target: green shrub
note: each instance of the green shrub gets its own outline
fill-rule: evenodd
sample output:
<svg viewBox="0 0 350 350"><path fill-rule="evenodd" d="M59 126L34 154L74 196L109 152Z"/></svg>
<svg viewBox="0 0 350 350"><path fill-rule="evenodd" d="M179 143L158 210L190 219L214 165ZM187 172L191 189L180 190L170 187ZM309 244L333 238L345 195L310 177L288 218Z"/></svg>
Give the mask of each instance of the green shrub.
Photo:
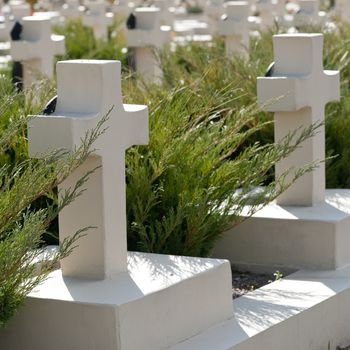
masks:
<svg viewBox="0 0 350 350"><path fill-rule="evenodd" d="M251 213L274 198L288 186L283 177L277 180L280 190L275 190L275 182L270 182L259 195L253 198L248 194L256 187L264 184L273 164L284 157L298 146L300 142L312 134L314 130L307 130L294 145L288 139L281 145L255 143L246 148L241 146L252 136L267 125L258 121L259 112L251 105L240 109L232 108L232 101L239 93L239 88L230 86L217 91L211 98L203 90L207 87L200 83L172 89L150 105L150 141L147 147L133 147L126 155L127 173L128 248L132 250L140 250L149 252L199 256L207 256L224 230L238 223L244 204L252 204ZM298 173L296 177L315 166L311 165Z"/></svg>
<svg viewBox="0 0 350 350"><path fill-rule="evenodd" d="M273 135L272 114L256 111L256 77L264 75L266 69L273 59L272 50L272 33L281 33L286 30L277 26L251 41L250 60L246 61L238 57L225 58L223 38L215 38L211 45L190 44L177 47L174 52L168 49L160 52L165 81L162 86L142 84L135 76L124 76L123 87L126 102L148 104L151 112L151 142L149 147L135 147L127 153L129 248L134 249L194 255L207 255L214 240L229 223L236 223L240 210L239 205L232 215L220 215L209 208L219 201L223 212L234 205L230 201L232 194L241 186L247 192L257 185L268 185L267 192L273 188L273 163L281 158L283 152L272 149ZM350 27L346 25L339 25L339 33L325 33L325 45L324 64L327 69L342 69L342 102L328 106L326 115L327 155L341 154L327 161L327 185L337 187L348 186L349 172L348 144L347 130L349 85L348 78L350 72L348 56ZM114 28L109 40L98 42L93 39L91 30L82 26L81 22L71 22L59 32L66 35L68 52L66 58L91 58L122 59L125 63L125 55L121 50L125 42L123 38L115 40ZM241 177L233 171L241 166L244 175L251 164L258 170L259 176L253 179L246 175ZM192 247L192 232L199 243L198 247ZM231 133L227 140L222 134L222 130ZM231 176L236 180L234 184L226 179ZM219 178L224 184L217 191ZM304 31L319 31L319 28L310 28ZM201 232L195 232L194 226L200 227ZM229 203L225 210L222 203ZM269 200L277 194L272 193Z"/></svg>
<svg viewBox="0 0 350 350"><path fill-rule="evenodd" d="M85 182L89 174L85 176L69 191L62 193L59 202L53 192L57 185L62 181L90 155L90 147L100 133L99 127L87 135L80 148L72 154L59 150L40 159L29 159L3 163L0 167L0 327L5 325L23 302L27 294L43 280L60 259L68 255L74 247L78 238L83 235L87 228L83 228L76 233L72 232L71 238L62 241L59 250L50 261L43 264L38 274L36 272L37 267L34 262L41 255L42 235L48 228L50 223L57 215L59 211L70 203L83 192L81 187ZM0 159L10 159L7 155L13 146L12 141L24 136L27 121L29 117L23 117L7 122L3 121L17 109L19 101L23 97L11 92L6 97L2 95L1 112ZM33 204L44 195L54 199L53 203L41 208ZM5 90L6 84L5 80L0 80L0 84Z"/></svg>

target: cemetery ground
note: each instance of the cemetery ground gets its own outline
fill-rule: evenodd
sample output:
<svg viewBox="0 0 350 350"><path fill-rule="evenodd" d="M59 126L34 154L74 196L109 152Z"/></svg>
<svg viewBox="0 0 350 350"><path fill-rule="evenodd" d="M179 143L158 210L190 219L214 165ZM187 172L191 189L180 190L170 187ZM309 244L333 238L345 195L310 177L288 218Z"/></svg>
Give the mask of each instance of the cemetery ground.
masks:
<svg viewBox="0 0 350 350"><path fill-rule="evenodd" d="M190 256L210 256L216 242L225 230L239 223L241 210L247 203L255 205L255 209L278 196L273 177L273 165L295 149L305 139L317 133L317 128L307 130L295 144L274 145L271 114L264 112L256 106L256 77L264 75L266 69L272 61L272 34L283 32L282 28L275 28L251 42L251 59L247 62L239 57L225 58L223 41L217 37L211 46L190 45L177 48L175 52L165 50L159 53L165 81L161 86L146 83L126 69L126 55L122 39L111 32L108 42L94 40L90 31L77 22L72 22L58 32L66 34L67 53L64 59L79 58L118 59L123 63L122 97L126 103L147 104L150 112L150 140L148 146L136 146L127 151L126 158L128 245L130 250ZM27 115L40 114L46 102L55 95L55 83L43 81L33 89L18 94L11 88L8 71L4 71L1 86L0 106L2 111L0 137L1 185L7 190L0 193L1 228L0 233L4 243L0 246L0 264L6 287L0 290L0 324L5 324L15 313L32 285L24 289L22 284L33 272L31 262L35 257L34 249L44 242L57 243L57 224L53 218L61 209L77 196L81 188L66 194L67 199L57 207L56 184L89 155L92 142L103 132L103 125L85 140L84 147L67 159L54 153L43 160L28 160L26 131ZM324 68L341 70L341 101L329 104L326 109L326 176L328 188L349 188L350 125L349 120L350 26L339 24L338 33L325 33ZM68 240L52 263L69 253L71 247L80 243ZM249 192L258 186L265 186L265 191L253 199ZM52 266L44 266L43 277ZM318 32L317 28L304 28L310 32ZM231 195L243 187L243 192L235 196ZM21 269L17 261L27 260ZM313 164L303 170L311 171ZM86 232L78 232L77 237Z"/></svg>

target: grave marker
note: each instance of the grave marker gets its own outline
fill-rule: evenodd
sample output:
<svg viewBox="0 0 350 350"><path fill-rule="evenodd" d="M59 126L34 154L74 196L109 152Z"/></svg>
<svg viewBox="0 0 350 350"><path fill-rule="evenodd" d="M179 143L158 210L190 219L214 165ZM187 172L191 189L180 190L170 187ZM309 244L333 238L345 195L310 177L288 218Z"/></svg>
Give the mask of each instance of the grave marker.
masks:
<svg viewBox="0 0 350 350"><path fill-rule="evenodd" d="M342 20L346 22L350 22L350 2L347 0L336 0L335 3L335 12L340 16Z"/></svg>
<svg viewBox="0 0 350 350"><path fill-rule="evenodd" d="M80 0L66 0L65 5L64 3L60 11L60 12L65 18L70 19L80 18L82 15L81 7L79 1Z"/></svg>
<svg viewBox="0 0 350 350"><path fill-rule="evenodd" d="M72 255L62 261L62 271L65 276L97 278L102 279L126 270L127 258L126 231L124 154L126 149L135 144L146 144L148 140L148 122L146 106L130 105L123 105L121 91L120 63L113 61L88 61L78 60L57 63L57 83L58 99L55 113L47 117L35 118L29 126L29 155L39 155L47 149L64 148L71 149L78 145L86 132L96 126L101 117L113 106L107 125L108 129L95 144L96 152L60 186L59 190L63 192L70 187L87 171L98 166L102 166L90 177L84 197L79 198L59 215L60 240L80 228L92 225L98 227L93 232L83 239Z"/></svg>
<svg viewBox="0 0 350 350"><path fill-rule="evenodd" d="M119 0L118 2L113 4L112 9L113 12L115 16L118 20L125 20L129 15L132 11L135 5L133 2L130 2L126 0Z"/></svg>
<svg viewBox="0 0 350 350"><path fill-rule="evenodd" d="M83 24L87 26L92 28L94 35L96 39L106 39L108 32L108 28L113 22L113 13L106 13L106 7L104 1L95 1L91 0L86 3L86 5L88 8L88 12L83 17Z"/></svg>
<svg viewBox="0 0 350 350"><path fill-rule="evenodd" d="M30 4L19 2L17 3L15 2L11 4L10 5L11 12L14 17L14 20L20 20L24 17L30 16L31 14Z"/></svg>
<svg viewBox="0 0 350 350"><path fill-rule="evenodd" d="M8 43L10 39L10 33L14 22L10 21L9 16L3 16L3 22L0 23L0 42L3 42Z"/></svg>
<svg viewBox="0 0 350 350"><path fill-rule="evenodd" d="M285 137L288 133L300 128L306 128L317 122L324 122L324 109L326 104L331 101L339 100L339 72L323 70L322 52L323 48L323 36L319 34L274 35L274 52L275 62L272 77L258 77L258 103L262 105L267 103L265 110L275 112L275 138L277 142ZM325 166L323 162L316 170L303 176L280 196L277 200L278 204L285 205L301 205L310 206L324 201L325 191ZM282 175L285 170L293 167L297 169L312 162L325 160L325 133L324 126L321 126L315 136L308 140L297 150L276 165L276 177ZM284 96L277 101L271 101L280 96ZM290 174L287 179L293 178Z"/></svg>
<svg viewBox="0 0 350 350"><path fill-rule="evenodd" d="M273 11L275 18L278 22L284 22L285 8L286 5L285 0L272 0L273 7Z"/></svg>
<svg viewBox="0 0 350 350"><path fill-rule="evenodd" d="M213 326L233 318L231 272L228 261L131 252L126 253L125 165L124 160L125 149L132 145L148 143L148 115L146 106L122 104L120 62L112 61L75 60L58 63L57 73L58 89L57 104L54 113L31 119L29 126L29 151L31 156L37 157L48 150L63 147L71 149L80 144L85 131L95 126L103 115L114 105L106 125L108 129L97 140L93 146L95 150L88 160L60 186L60 191L73 185L86 171L101 165L85 185L86 191L60 213L60 239L84 226L98 225L97 229L78 241L78 246L68 258L62 260L62 269L52 272L47 279L29 295L26 304L6 328L0 330L0 348L8 350L29 349L60 350L64 349L87 350L105 349L112 350L167 349Z"/></svg>
<svg viewBox="0 0 350 350"><path fill-rule="evenodd" d="M159 8L161 11L161 17L160 21L161 25L173 26L174 18L174 13L168 10L172 7L169 0L153 0L153 6Z"/></svg>
<svg viewBox="0 0 350 350"><path fill-rule="evenodd" d="M272 0L259 0L256 4L256 8L259 14L260 20L261 18L260 28L264 29L270 27L274 24L275 17L274 16L274 6L272 2Z"/></svg>
<svg viewBox="0 0 350 350"><path fill-rule="evenodd" d="M224 1L222 0L208 0L207 3L204 8L206 16L208 17L209 28L211 33L217 33L218 29L218 23L224 11Z"/></svg>
<svg viewBox="0 0 350 350"><path fill-rule="evenodd" d="M160 9L153 7L145 8L137 8L134 12L136 19L136 25L135 29L127 29L127 42L128 48L131 53L133 61L130 66L135 66L137 72L148 82L152 82L159 83L162 78L162 72L159 66L159 63L155 55L155 50L160 48L167 43L170 42L170 26L160 26Z"/></svg>
<svg viewBox="0 0 350 350"><path fill-rule="evenodd" d="M51 19L32 16L22 18L22 31L20 35L21 40L11 41L11 55L14 61L20 61L23 65L23 82L25 87L27 87L40 75L44 75L50 79L53 77L54 69L54 56L56 55L65 53L65 49L64 45L65 41L64 36L56 35L51 35Z"/></svg>
<svg viewBox="0 0 350 350"><path fill-rule="evenodd" d="M225 46L226 56L230 58L233 54L237 53L243 56L248 56L249 44L249 31L248 24L249 6L248 2L244 1L231 1L226 3L225 4L225 14L219 23L219 33L225 37Z"/></svg>
<svg viewBox="0 0 350 350"><path fill-rule="evenodd" d="M307 25L313 25L318 24L320 23L319 10L319 0L299 0L299 5L300 9L294 16L294 21L296 26Z"/></svg>
<svg viewBox="0 0 350 350"><path fill-rule="evenodd" d="M350 207L349 190L325 190L325 166L322 162L314 171L305 174L301 177L274 202L267 205L234 229L227 231L215 249L214 256L226 257L234 264L243 269L257 269L261 271L309 269L330 270L341 268L350 264L349 243ZM313 124L323 123L325 105L330 101L340 100L339 72L323 70L323 34L286 34L273 36L274 56L274 64L270 67L268 76L258 78L257 86L258 102L265 110L274 112L275 126L275 139L277 143L287 135L294 132L298 134ZM276 165L276 177L288 170L287 181L291 179L294 172L312 162L323 161L325 157L325 132L323 124L313 136L305 141L292 153ZM252 207L246 206L241 216L247 216Z"/></svg>

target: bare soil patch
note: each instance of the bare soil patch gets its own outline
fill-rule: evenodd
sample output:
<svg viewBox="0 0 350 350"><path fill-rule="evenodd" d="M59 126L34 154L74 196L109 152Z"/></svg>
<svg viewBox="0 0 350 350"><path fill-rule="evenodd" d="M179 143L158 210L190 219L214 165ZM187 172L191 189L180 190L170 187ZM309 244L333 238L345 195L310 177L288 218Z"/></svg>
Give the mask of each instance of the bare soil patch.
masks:
<svg viewBox="0 0 350 350"><path fill-rule="evenodd" d="M249 292L259 288L281 277L278 273L272 274L263 274L247 272L232 271L232 285L233 299L237 298Z"/></svg>

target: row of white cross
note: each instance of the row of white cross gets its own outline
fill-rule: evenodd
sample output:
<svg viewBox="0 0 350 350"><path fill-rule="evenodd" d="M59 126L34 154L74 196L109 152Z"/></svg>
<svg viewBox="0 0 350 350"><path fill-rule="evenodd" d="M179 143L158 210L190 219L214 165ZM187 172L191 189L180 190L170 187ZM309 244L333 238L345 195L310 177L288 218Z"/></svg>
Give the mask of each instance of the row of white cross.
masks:
<svg viewBox="0 0 350 350"><path fill-rule="evenodd" d="M11 42L11 55L15 61L20 61L24 63L24 85L28 86L33 80L33 76L38 72L52 78L53 74L52 62L55 55L64 54L64 38L56 35L51 35L50 22L49 18L41 16L24 17L21 22L23 26L22 36L20 40ZM133 51L136 69L146 81L158 82L162 76L151 48L160 48L171 40L171 26L161 26L161 9L153 6L148 8L137 8L133 11L137 19L136 28L126 30L128 47ZM218 32L225 37L226 54L229 58L235 53L247 56L249 44L249 30L248 17L250 5L247 1L231 1L220 7L225 16L218 22ZM102 1L91 1L87 3L90 10L89 14L83 17L83 23L94 28L95 36L99 38L106 36L107 26L112 23L112 16L105 13L105 5ZM260 9L268 9L266 3L259 3ZM66 6L78 5L75 0L71 0ZM308 4L316 0L304 0L305 4ZM268 11L261 10L262 14Z"/></svg>
<svg viewBox="0 0 350 350"><path fill-rule="evenodd" d="M146 106L122 104L120 62L78 60L58 62L57 69L58 97L56 110L52 115L35 118L29 124L29 151L31 156L37 157L51 149L64 147L70 150L79 145L85 132L96 126L103 115L114 105L107 123L108 129L96 142L94 155L60 186L61 192L70 187L88 170L101 166L89 179L86 192L60 214L59 227L61 240L80 228L93 225L99 227L83 239L73 254L61 263L64 276L102 278L106 278L118 272L126 271L126 228L124 156L125 150L132 145L146 144L148 139L148 114ZM259 105L264 105L266 110L275 112L275 136L277 141L295 129L308 127L313 123L324 122L324 107L327 102L339 99L339 71L324 71L322 63L323 38L321 34L301 34L297 35L274 35L274 67L272 76L259 78L257 88ZM324 201L325 177L324 165L320 165L316 171L305 175L277 200L281 205L303 205L310 206ZM287 169L291 168L291 175L297 169L311 162L324 160L325 154L325 144L324 125L316 135L304 143L301 148L275 166L277 177Z"/></svg>
<svg viewBox="0 0 350 350"><path fill-rule="evenodd" d="M288 12L296 13L296 21L300 23L307 18L308 21L319 22L318 16L319 12L319 0L300 0L290 3L286 6L285 1L281 0L262 0L254 3L250 1L235 1L237 3L246 3L248 6L248 16L254 13L258 13L260 20L262 26L271 26L276 18L280 21L284 21L283 16ZM84 1L85 7L81 6L79 0L69 0L56 12L48 12L51 14L57 16L61 15L67 18L83 18L94 17L94 20L100 23L108 22L108 18L114 14L120 18L125 18L135 7L135 3L124 1L108 6L102 1L90 0ZM163 24L172 25L177 13L176 8L169 0L153 0L153 6L161 9L161 15ZM208 0L203 6L204 12L210 22L212 20L218 21L225 12L224 5L228 3L221 0ZM19 2L21 0L10 0L10 6L3 10L6 18L11 14L17 19L30 15L30 8L28 4ZM349 10L349 3L343 0L336 0L336 9L339 14L346 17ZM111 11L106 17L107 8ZM88 8L88 12L83 12Z"/></svg>

